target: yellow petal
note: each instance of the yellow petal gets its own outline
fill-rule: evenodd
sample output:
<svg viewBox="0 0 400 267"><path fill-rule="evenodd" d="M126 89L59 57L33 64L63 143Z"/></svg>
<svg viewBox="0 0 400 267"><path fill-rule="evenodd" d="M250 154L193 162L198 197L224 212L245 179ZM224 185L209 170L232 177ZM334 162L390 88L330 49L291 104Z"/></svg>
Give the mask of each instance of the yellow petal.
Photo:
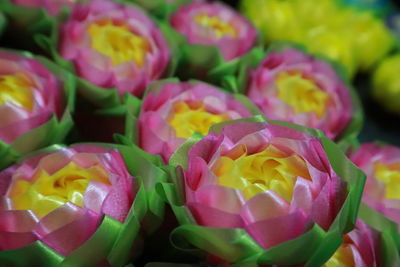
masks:
<svg viewBox="0 0 400 267"><path fill-rule="evenodd" d="M30 111L33 109L34 102L33 101L33 95L32 90L35 86L34 82L26 75L21 73L17 73L12 75L0 75L0 105L1 105L7 102L11 103L20 107L22 107Z"/></svg>
<svg viewBox="0 0 400 267"><path fill-rule="evenodd" d="M115 24L109 19L106 20L95 22L89 25L87 31L92 41L91 45L93 49L110 58L114 66L117 65L128 62L135 62L138 67L142 67L144 64L146 56L152 50L147 39L132 32L126 24L119 25Z"/></svg>

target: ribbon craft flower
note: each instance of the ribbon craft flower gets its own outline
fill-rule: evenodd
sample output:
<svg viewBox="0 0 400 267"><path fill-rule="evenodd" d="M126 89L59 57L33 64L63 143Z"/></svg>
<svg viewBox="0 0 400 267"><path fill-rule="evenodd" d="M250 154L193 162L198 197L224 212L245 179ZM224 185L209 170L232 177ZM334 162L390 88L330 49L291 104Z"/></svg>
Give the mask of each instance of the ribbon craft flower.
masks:
<svg viewBox="0 0 400 267"><path fill-rule="evenodd" d="M70 18L61 28L59 50L61 55L65 60L72 61L78 76L98 86L106 88L117 88L120 94L127 92L140 97L146 86L152 81L161 77L166 69L170 56L169 50L166 42L160 31L147 15L135 7L104 0L95 0L86 5L76 5L73 9Z"/></svg>
<svg viewBox="0 0 400 267"><path fill-rule="evenodd" d="M117 149L88 145L79 145L69 148L63 148L39 154L29 158L0 172L1 181L0 186L0 229L0 251L6 251L24 247L36 241L40 241L61 255L66 256L86 242L95 232L106 215L122 223L126 219L135 198L137 181L127 170L124 160ZM113 242L110 240L101 240L105 242Z"/></svg>
<svg viewBox="0 0 400 267"><path fill-rule="evenodd" d="M363 202L373 209L378 211L388 218L399 224L400 222L400 211L399 207L400 201L399 187L400 171L400 148L389 145L381 145L373 143L367 143L362 145L357 151L350 156L350 159L361 169L366 173L367 177L365 188L363 195Z"/></svg>
<svg viewBox="0 0 400 267"><path fill-rule="evenodd" d="M370 227L364 222L362 220L358 220L354 230L344 236L344 242L334 254L323 266L326 267L376 267L381 266L380 244L381 240L380 233Z"/></svg>
<svg viewBox="0 0 400 267"><path fill-rule="evenodd" d="M185 240L191 244L211 254L231 263L241 263L251 259L259 264L272 263L288 266L307 263L312 258L322 260L308 266L319 266L327 260L317 255L317 249L324 241L324 236L334 234L338 239L355 224L356 213L361 196L364 176L345 156L342 152L332 141L325 137L318 137L317 131L304 133L296 129L306 129L285 123L281 125L265 122L241 121L214 126L212 132L198 141L190 140L178 150L171 160L176 167L181 166L182 175L171 176L171 180L175 187L175 193L171 193L170 185L164 184L164 191L167 196L177 196L168 199L181 225L173 233L172 239ZM342 159L339 165L332 161Z"/></svg>
<svg viewBox="0 0 400 267"><path fill-rule="evenodd" d="M28 7L37 8L42 8L46 10L49 14L53 15L57 15L62 7L65 7L72 8L76 1L77 2L81 0L11 0L14 4Z"/></svg>
<svg viewBox="0 0 400 267"><path fill-rule="evenodd" d="M174 29L185 36L189 44L197 44L209 46L216 45L220 50L225 60L231 60L244 54L256 44L257 32L253 26L243 17L233 9L221 3L209 3L201 1L194 1L186 5L182 5L176 12L172 14L170 19L171 25Z"/></svg>
<svg viewBox="0 0 400 267"><path fill-rule="evenodd" d="M158 92L151 92L144 98L139 117L140 145L147 152L161 155L165 162L168 162L169 158L184 141L195 133L206 135L210 127L214 124L225 121L247 117L252 115L243 104L228 94L223 92L217 88L207 84L199 82L166 82L161 87Z"/></svg>
<svg viewBox="0 0 400 267"><path fill-rule="evenodd" d="M10 144L26 133L43 125L50 121L54 117L61 119L65 108L64 93L61 81L40 62L32 58L5 51L0 51L0 62L1 66L0 75L0 141ZM30 140L29 143L34 143L39 140ZM25 143L26 148L31 145Z"/></svg>
<svg viewBox="0 0 400 267"><path fill-rule="evenodd" d="M274 51L268 54L258 66L257 68L251 71L246 92L247 96L262 110L268 119L286 121L322 130L326 136L333 139L338 138L343 131L352 119L352 104L351 95L349 89L341 78L329 64L312 56L294 49L287 48L280 51Z"/></svg>

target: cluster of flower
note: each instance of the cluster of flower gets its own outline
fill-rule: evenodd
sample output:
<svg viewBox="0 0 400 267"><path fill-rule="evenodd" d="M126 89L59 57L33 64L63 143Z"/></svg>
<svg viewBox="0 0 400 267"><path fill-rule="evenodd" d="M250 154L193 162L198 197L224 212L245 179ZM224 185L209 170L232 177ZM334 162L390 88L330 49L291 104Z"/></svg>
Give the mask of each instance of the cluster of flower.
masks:
<svg viewBox="0 0 400 267"><path fill-rule="evenodd" d="M396 186L400 181L400 149L389 145L367 144L358 147L357 139L363 120L359 100L340 65L309 53L303 48L291 43L275 43L264 49L255 27L238 12L221 2L178 0L85 1L17 0L1 0L0 28L5 30L0 44L32 51L0 49L0 266L75 266L124 266L129 263L141 264L160 259L181 262L186 259L197 266L400 266L398 223L400 223L400 196ZM168 248L156 249L160 233L167 236L167 247L175 250L167 257L160 257ZM284 1L269 1L273 5L288 3ZM245 6L254 8L249 1L244 1ZM164 266L162 262L148 266ZM377 85L386 82L377 78Z"/></svg>

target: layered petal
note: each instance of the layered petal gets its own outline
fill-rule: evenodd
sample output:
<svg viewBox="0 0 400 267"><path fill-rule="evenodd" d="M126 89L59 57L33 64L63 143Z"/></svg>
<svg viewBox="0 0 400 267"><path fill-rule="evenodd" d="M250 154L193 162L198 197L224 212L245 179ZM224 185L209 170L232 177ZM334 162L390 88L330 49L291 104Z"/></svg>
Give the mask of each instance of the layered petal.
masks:
<svg viewBox="0 0 400 267"><path fill-rule="evenodd" d="M62 255L66 256L86 242L95 232L106 214L121 222L125 221L135 197L135 179L128 173L123 158L116 149L86 145L80 145L69 148L65 148L36 155L1 172L2 188L0 211L4 215L0 221L0 239L3 239L1 250L8 250L22 247L38 240Z"/></svg>
<svg viewBox="0 0 400 267"><path fill-rule="evenodd" d="M181 6L171 17L171 24L173 28L185 36L189 44L213 45L218 47L226 60L231 60L242 55L252 48L256 44L257 33L254 27L247 20L234 10L227 6L221 3L209 3L205 1L195 1L189 4Z"/></svg>
<svg viewBox="0 0 400 267"><path fill-rule="evenodd" d="M188 138L191 137L194 133L207 134L211 126L217 123L229 120L237 119L252 116L243 104L228 94L221 91L217 88L207 84L198 82L166 82L156 91L150 91L144 99L139 117L139 125L140 145L144 150L153 154L160 154L167 163L173 152Z"/></svg>
<svg viewBox="0 0 400 267"><path fill-rule="evenodd" d="M84 5L76 5L73 9L68 21L61 26L59 52L63 58L73 62L78 76L98 86L106 88L117 88L121 95L126 92L137 96L141 96L146 86L152 81L161 77L166 69L170 56L169 50L165 40L157 26L141 11L134 7L104 0L96 0Z"/></svg>
<svg viewBox="0 0 400 267"><path fill-rule="evenodd" d="M267 55L257 68L251 72L249 84L245 92L249 97L264 113L270 119L287 121L322 130L329 138L338 138L344 130L351 120L353 110L349 88L330 65L309 55L294 49L284 49L279 52L274 51Z"/></svg>
<svg viewBox="0 0 400 267"><path fill-rule="evenodd" d="M361 169L366 173L367 177L363 198L363 202L372 208L380 212L398 224L400 223L400 195L398 190L400 178L400 148L390 145L382 145L374 143L365 143L355 152L349 158Z"/></svg>
<svg viewBox="0 0 400 267"><path fill-rule="evenodd" d="M61 81L52 73L42 63L35 59L4 51L0 51L0 112L2 115L0 119L0 140L6 143L10 144L22 135L48 122L52 117L61 118L65 110L64 92Z"/></svg>
<svg viewBox="0 0 400 267"><path fill-rule="evenodd" d="M239 122L224 126L220 133L211 133L194 145L188 152L188 167L185 173L185 194L186 204L199 225L221 228L243 228L263 248L268 249L298 237L310 230L316 224L325 231L329 230L340 211L349 193L348 184L336 174L319 139L287 127L266 123Z"/></svg>

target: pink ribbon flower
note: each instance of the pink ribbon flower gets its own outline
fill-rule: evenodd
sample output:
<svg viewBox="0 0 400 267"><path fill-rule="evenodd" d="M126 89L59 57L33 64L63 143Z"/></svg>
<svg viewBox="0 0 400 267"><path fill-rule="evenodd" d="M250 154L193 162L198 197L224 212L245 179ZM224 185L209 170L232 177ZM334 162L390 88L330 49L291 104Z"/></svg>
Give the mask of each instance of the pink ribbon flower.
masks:
<svg viewBox="0 0 400 267"><path fill-rule="evenodd" d="M349 185L336 174L319 138L283 126L266 123L249 123L237 123L225 126L219 134L212 132L193 146L188 152L187 169L184 174L185 178L185 202L198 224L203 226L221 228L243 228L262 248L267 249L298 237L307 232L314 222L325 231L329 230L349 194Z"/></svg>
<svg viewBox="0 0 400 267"><path fill-rule="evenodd" d="M312 56L291 48L278 51L274 51L268 54L255 70L251 73L246 93L251 100L263 111L268 119L275 120L282 120L322 130L326 136L333 139L338 138L348 125L353 116L352 97L349 89L331 65L324 61L317 59Z"/></svg>
<svg viewBox="0 0 400 267"><path fill-rule="evenodd" d="M354 230L344 236L344 242L334 254L322 267L376 267L381 266L381 256L380 250L382 239L379 232L370 227L364 222L362 220L358 220Z"/></svg>
<svg viewBox="0 0 400 267"><path fill-rule="evenodd" d="M133 6L102 0L96 0L84 5L77 5L73 8L71 16L66 23L62 25L59 48L61 56L65 59L73 62L77 75L86 80L98 86L106 88L117 88L120 95L126 92L139 96L150 82L161 77L166 69L170 56L167 44L159 29L143 12Z"/></svg>
<svg viewBox="0 0 400 267"><path fill-rule="evenodd" d="M11 250L24 247L36 241L40 241L61 255L66 256L79 247L93 235L106 215L120 222L124 222L127 217L136 194L134 189L135 179L128 172L124 161L117 149L86 145L79 145L69 148L64 148L45 152L29 158L0 172L0 251ZM103 242L112 242L107 240Z"/></svg>
<svg viewBox="0 0 400 267"><path fill-rule="evenodd" d="M59 79L53 74L41 63L35 59L22 56L5 51L0 51L0 141L10 144L16 140L22 135L46 123L54 116L61 118L65 108L63 88ZM34 147L38 140L29 140L23 145L26 147Z"/></svg>
<svg viewBox="0 0 400 267"><path fill-rule="evenodd" d="M400 196L399 192L400 186L400 148L389 145L382 145L371 143L366 143L361 146L350 158L356 165L366 173L367 177L365 188L363 195L363 202L372 208L380 212L384 215L398 224L400 223Z"/></svg>
<svg viewBox="0 0 400 267"><path fill-rule="evenodd" d="M165 82L157 92L152 91L144 98L139 117L140 146L149 153L161 155L165 162L168 162L169 158L184 141L195 133L206 135L212 125L220 122L252 116L251 114L243 104L228 94L213 86L199 82Z"/></svg>
<svg viewBox="0 0 400 267"><path fill-rule="evenodd" d="M225 60L231 60L244 54L255 45L257 37L257 32L250 22L230 7L221 3L211 3L203 1L194 1L186 5L182 5L171 17L171 24L173 28L186 37L189 44L212 45L218 46Z"/></svg>

